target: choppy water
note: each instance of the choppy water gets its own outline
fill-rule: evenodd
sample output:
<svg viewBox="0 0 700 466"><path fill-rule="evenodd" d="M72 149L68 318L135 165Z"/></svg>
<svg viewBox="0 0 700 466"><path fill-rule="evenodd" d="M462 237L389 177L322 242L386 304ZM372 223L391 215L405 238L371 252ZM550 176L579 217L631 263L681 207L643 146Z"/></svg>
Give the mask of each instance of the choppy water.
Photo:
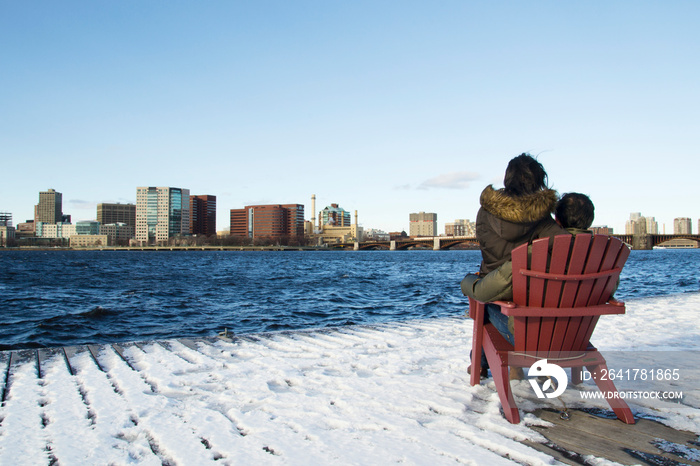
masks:
<svg viewBox="0 0 700 466"><path fill-rule="evenodd" d="M0 349L70 345L184 337L211 336L225 329L238 333L344 325L464 314L466 302L459 289L459 282L466 273L477 270L480 259L479 251L329 251L251 252L193 251L185 252L1 251L0 259ZM616 297L621 299L700 291L700 250L656 250L652 251L633 251L624 270Z"/></svg>

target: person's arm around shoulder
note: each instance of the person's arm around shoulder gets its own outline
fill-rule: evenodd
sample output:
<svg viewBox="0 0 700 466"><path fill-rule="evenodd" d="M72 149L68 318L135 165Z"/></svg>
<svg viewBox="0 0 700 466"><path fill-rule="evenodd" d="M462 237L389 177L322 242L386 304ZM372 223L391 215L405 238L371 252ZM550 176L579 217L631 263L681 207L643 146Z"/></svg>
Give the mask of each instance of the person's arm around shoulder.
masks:
<svg viewBox="0 0 700 466"><path fill-rule="evenodd" d="M536 233L533 239L549 237L550 239L556 236L560 235L571 234L571 232L557 223L555 220L550 217L548 217L540 223L539 227L536 231Z"/></svg>
<svg viewBox="0 0 700 466"><path fill-rule="evenodd" d="M461 289L464 295L482 302L489 302L503 300L511 300L513 295L512 286L512 261L507 261L503 265L482 277L476 274L468 274L461 282Z"/></svg>

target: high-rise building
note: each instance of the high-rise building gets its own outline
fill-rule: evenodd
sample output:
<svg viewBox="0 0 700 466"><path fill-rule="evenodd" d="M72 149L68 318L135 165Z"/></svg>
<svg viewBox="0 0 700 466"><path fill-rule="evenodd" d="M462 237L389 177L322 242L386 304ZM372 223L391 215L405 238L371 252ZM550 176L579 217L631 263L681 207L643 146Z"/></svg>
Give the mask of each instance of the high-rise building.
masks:
<svg viewBox="0 0 700 466"><path fill-rule="evenodd" d="M281 206L287 210L287 231L289 231L290 236L304 236L304 222L305 210L304 205L298 204L290 204Z"/></svg>
<svg viewBox="0 0 700 466"><path fill-rule="evenodd" d="M190 195L190 232L194 235L202 235L209 236L216 235L216 196L210 195Z"/></svg>
<svg viewBox="0 0 700 466"><path fill-rule="evenodd" d="M42 222L46 224L55 224L64 220L62 210L62 193L58 192L53 189L49 189L39 193L39 203L35 206L34 225L38 222Z"/></svg>
<svg viewBox="0 0 700 466"><path fill-rule="evenodd" d="M655 219L655 217L646 217L647 229L647 233L650 234L657 234L659 233L658 228L658 223Z"/></svg>
<svg viewBox="0 0 700 466"><path fill-rule="evenodd" d="M452 223L445 223L445 236L462 236L475 237L475 223L471 222L467 219L457 219Z"/></svg>
<svg viewBox="0 0 700 466"><path fill-rule="evenodd" d="M625 234L658 234L658 222L656 222L655 217L643 217L640 212L630 213L630 219L626 222L625 229Z"/></svg>
<svg viewBox="0 0 700 466"><path fill-rule="evenodd" d="M12 226L12 214L7 212L0 212L0 226Z"/></svg>
<svg viewBox="0 0 700 466"><path fill-rule="evenodd" d="M133 204L109 203L101 203L97 205L97 221L102 225L121 223L132 226L136 226L136 206Z"/></svg>
<svg viewBox="0 0 700 466"><path fill-rule="evenodd" d="M247 207L242 209L230 209L230 226L229 233L231 236L244 237L252 237L252 230L249 234L248 221L248 211Z"/></svg>
<svg viewBox="0 0 700 466"><path fill-rule="evenodd" d="M674 218L674 234L692 234L692 222L690 218Z"/></svg>
<svg viewBox="0 0 700 466"><path fill-rule="evenodd" d="M189 216L190 212L189 204L190 198L189 189L169 187L137 187L136 217L136 240L151 244L168 241L172 237L189 234L190 224Z"/></svg>
<svg viewBox="0 0 700 466"><path fill-rule="evenodd" d="M351 226L351 216L350 212L346 211L336 203L332 203L331 205L324 208L319 215L319 231L324 226Z"/></svg>
<svg viewBox="0 0 700 466"><path fill-rule="evenodd" d="M411 213L409 216L410 220L409 233L410 236L436 236L437 228L437 213L430 213L420 212L418 213Z"/></svg>
<svg viewBox="0 0 700 466"><path fill-rule="evenodd" d="M231 236L247 237L251 238L264 237L304 236L304 206L297 204L289 204L287 205L265 205L247 206L242 209L230 209L230 232Z"/></svg>
<svg viewBox="0 0 700 466"><path fill-rule="evenodd" d="M12 225L12 214L5 212L0 212L0 247L4 247L8 245L8 242L14 240L15 236L15 229Z"/></svg>

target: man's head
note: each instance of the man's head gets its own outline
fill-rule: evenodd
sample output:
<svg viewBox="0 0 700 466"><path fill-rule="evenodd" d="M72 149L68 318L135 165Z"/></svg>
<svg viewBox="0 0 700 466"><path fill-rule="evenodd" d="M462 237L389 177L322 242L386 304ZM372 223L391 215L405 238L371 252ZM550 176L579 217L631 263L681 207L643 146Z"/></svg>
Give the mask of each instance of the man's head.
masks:
<svg viewBox="0 0 700 466"><path fill-rule="evenodd" d="M594 218L594 205L588 196L578 193L568 193L563 195L557 204L555 210L555 219L559 222L562 227L567 228L588 229L592 225Z"/></svg>

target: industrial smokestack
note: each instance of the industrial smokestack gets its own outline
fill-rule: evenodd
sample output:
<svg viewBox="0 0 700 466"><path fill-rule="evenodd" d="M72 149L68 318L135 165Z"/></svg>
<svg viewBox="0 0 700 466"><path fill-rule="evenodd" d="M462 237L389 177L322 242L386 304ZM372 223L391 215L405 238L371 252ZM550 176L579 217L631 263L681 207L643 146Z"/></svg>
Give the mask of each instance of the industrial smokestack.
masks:
<svg viewBox="0 0 700 466"><path fill-rule="evenodd" d="M359 225L358 224L358 212L359 211L355 210L355 226Z"/></svg>
<svg viewBox="0 0 700 466"><path fill-rule="evenodd" d="M312 227L312 232L316 227L315 222L316 216L315 218L316 212L316 205L315 207L316 197L314 193L311 198L312 202L311 211L312 209L312 215L311 219Z"/></svg>

